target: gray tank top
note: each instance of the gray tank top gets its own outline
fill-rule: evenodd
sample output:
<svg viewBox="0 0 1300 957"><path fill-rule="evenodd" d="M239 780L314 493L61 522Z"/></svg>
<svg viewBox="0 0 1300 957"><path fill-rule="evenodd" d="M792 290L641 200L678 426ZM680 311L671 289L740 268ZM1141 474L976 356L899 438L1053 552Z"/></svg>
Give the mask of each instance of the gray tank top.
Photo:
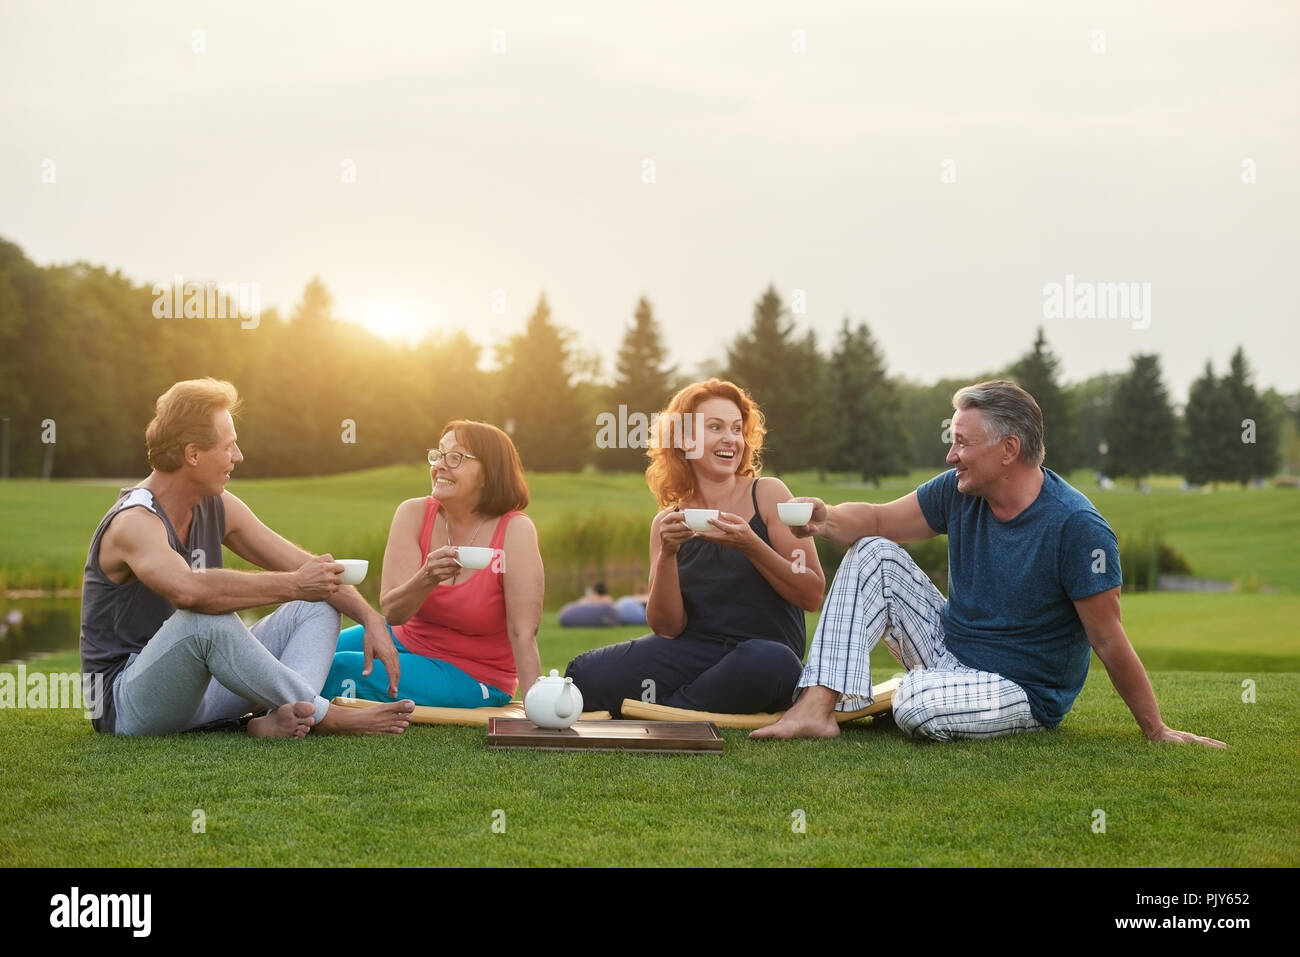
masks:
<svg viewBox="0 0 1300 957"><path fill-rule="evenodd" d="M89 710L101 714L91 722L96 731L112 733L115 727L113 684L132 654L139 653L176 609L171 603L133 577L124 584L113 583L102 571L98 560L102 539L113 518L132 507L144 507L162 520L171 546L193 568L219 568L222 564L222 544L225 534L224 505L220 497L204 497L193 510L189 547L182 543L164 511L147 488L125 488L99 525L92 539L84 571L80 639L82 676L99 674L102 709L88 701ZM88 690L94 687L93 682L83 679Z"/></svg>

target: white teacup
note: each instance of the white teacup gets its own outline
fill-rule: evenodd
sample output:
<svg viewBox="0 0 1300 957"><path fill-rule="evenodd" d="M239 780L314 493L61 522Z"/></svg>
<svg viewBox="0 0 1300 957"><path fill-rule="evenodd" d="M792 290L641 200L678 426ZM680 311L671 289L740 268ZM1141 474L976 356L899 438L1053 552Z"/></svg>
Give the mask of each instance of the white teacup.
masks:
<svg viewBox="0 0 1300 957"><path fill-rule="evenodd" d="M811 519L815 503L809 502L782 502L777 505L779 518L784 523L791 526L801 527L807 524Z"/></svg>
<svg viewBox="0 0 1300 957"><path fill-rule="evenodd" d="M363 581L368 571L368 560L344 559L336 559L337 563L344 567L342 578L342 583L348 585L356 585Z"/></svg>
<svg viewBox="0 0 1300 957"><path fill-rule="evenodd" d="M709 523L709 519L718 519L720 514L719 509L684 509L685 524L690 528L696 531L707 531L713 528Z"/></svg>
<svg viewBox="0 0 1300 957"><path fill-rule="evenodd" d="M457 550L458 559L463 568L476 570L487 568L491 562L493 555L493 549L489 547L459 546Z"/></svg>

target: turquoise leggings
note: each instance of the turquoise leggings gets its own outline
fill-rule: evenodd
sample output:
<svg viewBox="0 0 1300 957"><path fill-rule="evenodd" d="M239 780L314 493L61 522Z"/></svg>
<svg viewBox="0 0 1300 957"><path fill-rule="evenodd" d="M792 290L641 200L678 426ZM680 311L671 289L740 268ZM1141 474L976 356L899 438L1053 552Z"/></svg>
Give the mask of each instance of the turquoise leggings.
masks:
<svg viewBox="0 0 1300 957"><path fill-rule="evenodd" d="M377 701L412 700L418 705L461 708L506 705L511 699L510 694L481 683L452 664L407 651L388 627L399 655L401 671L397 699L387 695L388 677L384 663L376 658L370 675L363 677L364 657L364 627L358 625L341 631L332 664L321 695L328 701L339 695Z"/></svg>

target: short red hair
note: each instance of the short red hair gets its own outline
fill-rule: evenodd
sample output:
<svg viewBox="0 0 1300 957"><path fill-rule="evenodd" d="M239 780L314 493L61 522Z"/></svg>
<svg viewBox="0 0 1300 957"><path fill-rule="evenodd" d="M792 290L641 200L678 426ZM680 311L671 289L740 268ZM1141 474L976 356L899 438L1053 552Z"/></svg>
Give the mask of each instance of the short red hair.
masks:
<svg viewBox="0 0 1300 957"><path fill-rule="evenodd" d="M684 439L700 439L692 433L684 434L685 425L703 402L711 398L721 398L734 402L741 414L745 449L737 474L744 476L757 476L761 469L760 460L765 428L763 415L757 404L745 390L729 381L712 378L683 387L671 400L656 422L654 438L648 453L652 461L645 473L648 485L661 507L677 506L695 492L694 473L686 456Z"/></svg>

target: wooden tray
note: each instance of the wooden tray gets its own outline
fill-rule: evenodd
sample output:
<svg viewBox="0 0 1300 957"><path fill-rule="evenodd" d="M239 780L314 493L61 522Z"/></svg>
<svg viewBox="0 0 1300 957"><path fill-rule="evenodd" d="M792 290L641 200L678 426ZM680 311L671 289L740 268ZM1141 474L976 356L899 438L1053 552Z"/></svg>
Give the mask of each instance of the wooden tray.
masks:
<svg viewBox="0 0 1300 957"><path fill-rule="evenodd" d="M494 717L488 723L488 746L494 748L595 751L632 751L669 754L722 754L725 743L714 724L707 722L673 722L633 720L577 721L571 728L563 730L541 729L526 719Z"/></svg>

